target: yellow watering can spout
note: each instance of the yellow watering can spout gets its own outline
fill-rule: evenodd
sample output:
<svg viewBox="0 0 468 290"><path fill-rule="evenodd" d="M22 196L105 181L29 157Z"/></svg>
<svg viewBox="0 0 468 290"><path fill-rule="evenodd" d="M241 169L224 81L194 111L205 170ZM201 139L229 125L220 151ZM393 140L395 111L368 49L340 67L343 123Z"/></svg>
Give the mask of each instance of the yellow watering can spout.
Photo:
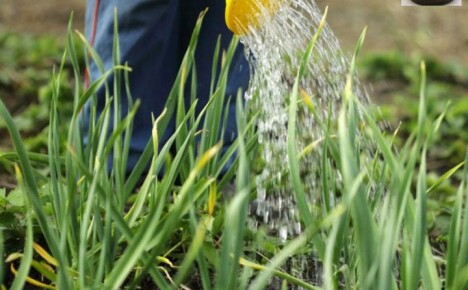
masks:
<svg viewBox="0 0 468 290"><path fill-rule="evenodd" d="M250 28L255 28L261 25L262 19L266 15L275 13L280 7L282 0L226 0L225 20L228 28L236 35L242 35L248 32ZM262 11L263 8L267 11Z"/></svg>

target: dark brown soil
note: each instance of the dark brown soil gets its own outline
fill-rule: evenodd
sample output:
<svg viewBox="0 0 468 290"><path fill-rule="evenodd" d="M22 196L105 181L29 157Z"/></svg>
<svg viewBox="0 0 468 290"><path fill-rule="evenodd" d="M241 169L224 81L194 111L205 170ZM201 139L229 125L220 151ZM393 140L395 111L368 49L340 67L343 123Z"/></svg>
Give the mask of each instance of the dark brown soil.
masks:
<svg viewBox="0 0 468 290"><path fill-rule="evenodd" d="M329 14L328 21L345 48L351 50L364 27L368 27L367 37L362 52L370 51L396 49L410 53L416 53L435 56L439 59L460 61L468 64L468 16L468 5L460 7L402 7L399 0L382 1L378 0L356 0L352 1L334 0L320 1L321 6L329 5Z"/></svg>
<svg viewBox="0 0 468 290"><path fill-rule="evenodd" d="M81 31L83 30L84 16L84 10L85 0L43 0L39 1L29 0L2 0L0 3L0 29L20 32L32 34L50 34L59 36L63 36L66 32L67 25L72 11L74 12L74 23L75 28Z"/></svg>

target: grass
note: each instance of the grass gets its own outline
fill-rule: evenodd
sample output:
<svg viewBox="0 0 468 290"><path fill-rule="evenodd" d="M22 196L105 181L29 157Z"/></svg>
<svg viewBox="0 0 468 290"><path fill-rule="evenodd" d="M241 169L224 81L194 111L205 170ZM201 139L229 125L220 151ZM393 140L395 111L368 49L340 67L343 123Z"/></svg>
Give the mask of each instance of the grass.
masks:
<svg viewBox="0 0 468 290"><path fill-rule="evenodd" d="M238 138L225 153L220 152L223 128L224 93L230 64L237 40L225 52L217 51L213 58L222 61L219 78L212 83L212 98L199 115L195 113L196 99L190 108L184 108L184 87L190 87L195 97L196 74L194 67L194 55L203 15L198 22L163 114L154 118L153 134L140 161L128 177L125 173L133 118L140 104L136 100L124 115L117 114L121 99L120 93L107 86L106 79L113 76L116 87L126 84L131 68L118 63L109 71L102 70L103 76L84 90L81 85L81 74L75 39L70 27L67 48L52 80L47 153L32 153L27 149L15 123L1 100L0 115L10 135L15 151L2 156L15 164L18 186L12 193L0 192L0 205L7 210L2 214L14 220L21 215L20 232L22 249L11 250L11 232L2 227L0 231L0 254L6 258L0 260L0 284L11 289L23 289L27 283L50 289L152 289L170 289L188 287L196 289L264 289L274 278L286 287L294 284L309 289L462 289L468 287L468 206L468 166L461 164L428 185L427 153L436 138L447 111L432 119L427 110L425 63L420 65L419 84L420 93L417 124L397 147L398 132L389 135L381 131L375 116L353 96L351 76L344 92L342 110L336 127L329 125L331 120L317 120L323 130L321 170L323 206L316 218L311 218L312 205L306 203L300 178L293 174L291 180L297 200L301 200L300 217L304 225L304 232L284 244L260 231L252 232L246 227L248 205L255 194L253 179L257 158L255 123L256 112L241 100L241 92L235 99L237 110ZM462 171L451 214L443 252L435 252L429 232L427 211L429 196L451 178ZM314 257L323 270L321 286L299 279L284 269L291 257L319 253ZM296 106L307 106L314 115L314 101L296 87L290 93L292 101L289 110L289 171L297 173L297 149L294 145ZM84 144L78 115L86 101L95 102L95 93L100 86L106 89L106 107L99 116L93 107L88 143ZM67 130L60 130L64 117L59 113L66 62L71 64L74 77L72 116ZM160 144L159 139L174 116L177 130L166 144ZM375 147L372 163L361 155L364 140L371 140ZM236 195L230 200L223 198L228 183L236 184ZM233 155L235 163L225 175L220 174ZM305 52L304 64L312 51L319 32ZM94 61L99 65L99 56L84 42ZM112 152L114 168L105 166ZM111 123L114 129L111 135L104 134ZM114 42L118 44L118 28L116 24ZM119 48L114 45L114 56L118 60ZM356 55L364 39L364 33L357 45ZM355 65L355 54L350 70L352 75ZM296 85L303 75L299 68ZM142 179L141 188L134 187ZM336 182L338 173L343 181ZM64 147L59 140L66 140Z"/></svg>

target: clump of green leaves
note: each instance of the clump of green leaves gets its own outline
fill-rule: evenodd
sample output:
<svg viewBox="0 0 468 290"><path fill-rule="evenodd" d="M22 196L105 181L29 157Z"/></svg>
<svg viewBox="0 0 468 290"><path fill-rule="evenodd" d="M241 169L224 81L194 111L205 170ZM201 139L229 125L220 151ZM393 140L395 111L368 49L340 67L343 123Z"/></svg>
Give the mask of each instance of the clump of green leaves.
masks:
<svg viewBox="0 0 468 290"><path fill-rule="evenodd" d="M468 144L468 133L465 129L468 125L468 92L465 87L468 80L468 68L461 63L449 62L444 62L430 57L426 62L426 68L428 80L426 91L426 109L427 117L426 122L422 125L426 134L432 130L434 120L443 115L438 129L434 134L428 147L427 162L428 175L427 180L429 186L435 185L446 172L460 164L466 153L466 144ZM407 139L420 125L417 118L420 109L418 96L419 88L419 73L417 66L420 56L408 56L396 50L391 52L367 55L359 62L361 71L366 79L372 83L377 96L381 95L381 107L382 117L391 123L391 128L399 130L394 139L395 145L400 148L404 145ZM441 243L447 239L452 209L456 201L456 193L463 177L460 170L455 172L453 178L446 180L428 195L428 220L431 231L431 238L437 243Z"/></svg>
<svg viewBox="0 0 468 290"><path fill-rule="evenodd" d="M59 68L55 71L51 86L50 124L47 154L32 154L28 152L15 124L2 102L0 110L17 152L2 156L20 164L21 170L17 171L18 189L24 198L26 236L23 253L9 253L7 263L15 263L20 259L19 267L14 265L16 278L7 285L12 289L23 289L31 267L48 279L46 286L66 289L95 287L115 290L123 285L132 288L149 279L160 289L176 287L182 283L200 283L205 286L210 285L212 268L234 273L239 266L231 256L231 251L235 248L239 256L242 252L242 235L233 235L237 242L222 242L224 254L218 261L217 254L210 265L201 251L208 247L217 252L216 242L224 219L216 205L224 186L231 180L237 167L233 166L226 174L220 175L236 151L254 147L253 126L242 120L243 108L239 101L239 133L246 138L246 143L236 142L222 154L220 153L226 103L224 99L229 68L237 41L233 42L224 54L220 71L216 73L221 54L219 41L213 69L213 96L207 106L200 112L196 112L196 99L189 108L185 108L185 86L191 87L194 97L196 77L193 60L201 23L201 18L195 30L175 83L166 104L166 111L155 119L153 135L139 161L128 177L126 171L133 117L140 103L129 100L131 106L125 116L120 115L120 91L111 91L105 82L112 76L117 88L128 81L129 68L116 63L114 68L105 72L98 56L90 45L86 44L90 55L100 68L103 75L84 91L80 84L81 73L75 43L70 31L67 48ZM67 132L59 130L63 120L58 110L62 96L62 80L67 58L71 63L76 85L73 91L73 112ZM86 101L96 102L96 91L104 87L106 94L106 107L100 115L92 114L90 121L92 129L88 132L88 142L84 145L79 116ZM246 211L248 190L245 181L239 181L237 189L246 192L230 212L236 212L239 205ZM159 146L159 140L174 116L176 131L166 144ZM45 250L39 250L34 243L33 220L39 225ZM201 273L193 282L187 281L195 262ZM32 160L47 166L47 171L41 172L31 165ZM118 34L116 26L114 57L119 60ZM108 158L113 159L113 169L107 167ZM5 273L3 258L0 285ZM238 220L239 234L245 222ZM110 136L105 133L113 123L113 130ZM223 285L228 281L221 277L217 283ZM64 137L68 146L64 148L61 143ZM33 256L33 247L38 253L40 257ZM2 229L1 245L5 239ZM113 115L110 110L111 105L115 108ZM164 170L164 178L158 180ZM141 187L134 188L141 181Z"/></svg>

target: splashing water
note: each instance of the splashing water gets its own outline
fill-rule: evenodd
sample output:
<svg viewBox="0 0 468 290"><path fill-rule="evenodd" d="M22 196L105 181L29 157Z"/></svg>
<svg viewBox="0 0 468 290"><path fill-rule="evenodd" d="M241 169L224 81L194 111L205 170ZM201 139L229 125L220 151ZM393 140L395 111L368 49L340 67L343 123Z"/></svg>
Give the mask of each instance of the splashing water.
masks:
<svg viewBox="0 0 468 290"><path fill-rule="evenodd" d="M291 183L289 181L287 143L289 97L306 47L316 33L323 15L313 0L285 0L279 11L272 18L264 14L265 22L260 28L252 29L240 39L245 46L248 58L254 72L246 97L260 112L257 125L259 135L258 140L262 147L262 157L266 165L257 179L257 199L256 214L261 223L268 225L270 232L277 233L282 240L286 240L290 235L298 235L301 231L301 226L298 220L298 214ZM349 63L341 50L337 39L326 24L316 44L314 52L307 66L305 75L300 81L300 89L313 99L314 106L321 120L337 119L340 108L341 94L345 86ZM300 166L302 180L309 198L308 202L314 204L319 197L315 195L320 192L318 177L321 153L319 148L301 159ZM310 112L305 106L299 106L297 120L297 134L296 145L300 153L308 145L322 138L323 132ZM367 95L359 86L359 81L355 79L354 93L363 103L367 103Z"/></svg>
<svg viewBox="0 0 468 290"><path fill-rule="evenodd" d="M272 18L267 12L260 16L264 21L261 27L253 29L241 37L241 42L246 46L246 51L253 74L246 98L260 114L257 121L258 140L262 148L262 156L265 166L256 179L257 192L256 206L251 211L250 227L254 229L260 226L266 226L269 233L276 235L283 241L302 232L301 224L288 170L288 157L287 146L289 97L306 48L317 31L323 15L313 0L284 0L281 7ZM306 68L306 73L300 81L299 89L312 99L318 118L325 120L336 120L340 111L341 95L344 89L350 63L340 48L339 42L326 24L315 46L314 52ZM321 194L320 171L320 162L322 157L321 146L313 150L300 160L300 172L309 204L313 207L317 204ZM299 105L297 115L297 134L295 142L299 153L310 144L324 137L323 130L317 125L317 121L304 105ZM314 262L313 257L299 257L289 262L306 271L311 267L315 268L313 275L303 273L298 276L319 283L320 278L320 265L307 265ZM368 97L355 77L353 92L362 103L368 103ZM330 192L330 198L334 198L334 194Z"/></svg>

